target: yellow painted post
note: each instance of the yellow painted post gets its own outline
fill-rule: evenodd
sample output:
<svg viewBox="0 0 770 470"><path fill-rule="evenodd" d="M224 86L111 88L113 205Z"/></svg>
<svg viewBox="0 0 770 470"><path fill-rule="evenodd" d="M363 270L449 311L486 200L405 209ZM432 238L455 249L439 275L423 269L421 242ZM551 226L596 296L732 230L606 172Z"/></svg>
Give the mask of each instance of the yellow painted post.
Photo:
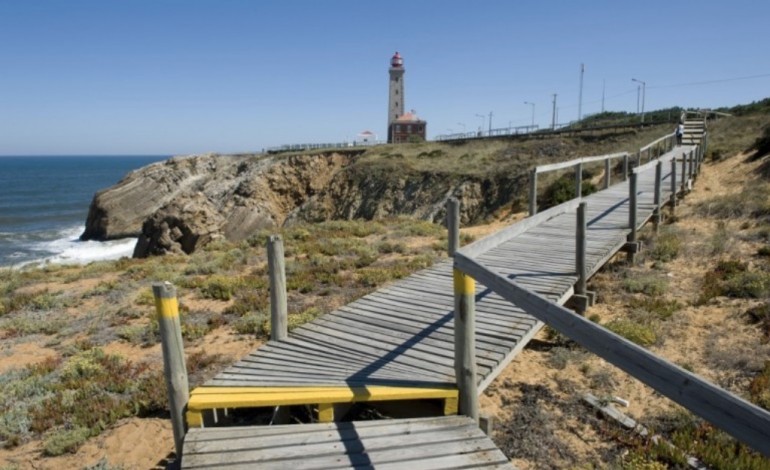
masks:
<svg viewBox="0 0 770 470"><path fill-rule="evenodd" d="M164 373L167 387L176 454L177 458L181 458L184 438L186 431L184 415L189 399L189 387L187 375L178 309L178 304L175 287L169 282L152 284L161 338L164 363Z"/></svg>
<svg viewBox="0 0 770 470"><path fill-rule="evenodd" d="M459 413L470 417L478 423L479 409L477 383L475 344L475 280L455 267L453 273L455 305L454 319L455 359L455 371L459 394Z"/></svg>

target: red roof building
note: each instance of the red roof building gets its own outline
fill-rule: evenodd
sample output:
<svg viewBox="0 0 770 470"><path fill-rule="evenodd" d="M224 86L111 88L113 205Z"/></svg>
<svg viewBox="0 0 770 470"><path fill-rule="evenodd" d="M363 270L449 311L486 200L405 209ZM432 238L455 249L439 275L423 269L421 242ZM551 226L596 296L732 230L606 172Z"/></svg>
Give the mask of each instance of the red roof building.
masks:
<svg viewBox="0 0 770 470"><path fill-rule="evenodd" d="M400 116L391 123L388 130L388 143L404 143L418 141L425 141L427 122L419 119L413 111Z"/></svg>

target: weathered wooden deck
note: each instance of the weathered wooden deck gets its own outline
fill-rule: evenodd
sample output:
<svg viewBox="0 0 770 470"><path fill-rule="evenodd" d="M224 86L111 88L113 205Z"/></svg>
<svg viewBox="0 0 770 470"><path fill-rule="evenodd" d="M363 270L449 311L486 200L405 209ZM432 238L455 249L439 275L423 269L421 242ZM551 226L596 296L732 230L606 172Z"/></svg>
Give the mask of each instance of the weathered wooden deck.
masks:
<svg viewBox="0 0 770 470"><path fill-rule="evenodd" d="M232 469L288 469L297 470L341 468L378 469L408 469L420 470L439 469L512 468L507 458L478 427L472 419L461 416L448 417L320 424L191 429L185 441L183 465L185 469L225 468Z"/></svg>
<svg viewBox="0 0 770 470"><path fill-rule="evenodd" d="M189 426L202 426L204 410L309 404L317 406L320 421L333 421L334 404L367 401L426 399L443 399L445 414L457 413L457 397L454 370L452 263L446 260L387 286L293 331L288 340L264 345L192 392L188 408ZM554 214L546 212L525 220L469 247L488 266L516 279L519 284L561 304L570 298L577 278L575 267L575 210ZM538 331L543 323L478 284L476 298L476 337L479 392L483 391ZM587 204L587 265L589 274L593 274L625 245L629 230L629 181L622 181L583 199ZM651 217L654 209L655 167L638 172L637 188L639 226ZM659 157L664 162L662 201L670 198L670 160L692 150L693 146L681 146ZM509 229L518 232L503 243L495 241ZM678 163L676 180L681 181L681 167Z"/></svg>

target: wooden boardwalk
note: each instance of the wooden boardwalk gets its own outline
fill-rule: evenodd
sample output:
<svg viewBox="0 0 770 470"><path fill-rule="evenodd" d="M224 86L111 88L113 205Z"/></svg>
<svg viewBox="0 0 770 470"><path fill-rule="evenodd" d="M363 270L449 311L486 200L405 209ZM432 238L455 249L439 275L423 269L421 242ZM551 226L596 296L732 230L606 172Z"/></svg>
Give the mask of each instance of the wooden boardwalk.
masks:
<svg viewBox="0 0 770 470"><path fill-rule="evenodd" d="M383 468L511 468L509 461L472 419L458 414L458 390L455 378L455 354L453 261L447 260L391 284L296 329L283 341L270 341L190 393L186 418L190 429L184 441L182 468ZM629 181L621 181L595 194L546 210L461 249L456 259L482 263L493 275L516 280L516 285L540 294L547 305L563 304L575 294L577 203L586 202L586 271L589 278L629 243L631 207ZM542 322L477 282L475 294L475 349L478 394L488 386L543 326ZM661 204L672 199L672 191L681 191L695 173L691 153L697 146L686 145L674 148L654 161L635 169L637 229L646 223L655 212L656 161L662 162ZM217 420L218 410L263 407L283 407L310 404L317 412L317 424L246 427L203 427ZM448 416L340 423L336 414L352 402L423 400L419 415L443 414ZM442 403L429 411L428 401Z"/></svg>
<svg viewBox="0 0 770 470"><path fill-rule="evenodd" d="M334 420L334 405L353 402L428 399L443 399L445 415L457 413L457 392L454 374L454 360L452 262L446 260L387 286L293 331L287 341L267 343L192 392L187 415L189 426L203 426L206 410L310 404L317 407L319 421ZM562 304L572 296L576 280L575 257L576 211L570 210L551 216L546 212L511 226L518 233L501 243L494 241L508 230L464 248L473 251L489 267L516 279L519 284L541 294L551 301ZM483 391L544 324L480 285L476 286L476 343L479 392ZM587 264L589 275L593 274L624 246L629 232L629 181L622 181L583 199L587 204ZM638 220L640 226L653 215L654 203L655 167L650 166L637 174ZM670 160L692 150L695 146L681 146L659 157L664 162L662 201L670 197ZM677 164L677 180L681 180L681 165Z"/></svg>
<svg viewBox="0 0 770 470"><path fill-rule="evenodd" d="M298 470L344 468L412 469L416 470L445 469L512 468L507 458L478 427L472 419L461 416L448 417L320 424L191 429L185 441L182 469L208 469L225 467L229 469L287 469Z"/></svg>

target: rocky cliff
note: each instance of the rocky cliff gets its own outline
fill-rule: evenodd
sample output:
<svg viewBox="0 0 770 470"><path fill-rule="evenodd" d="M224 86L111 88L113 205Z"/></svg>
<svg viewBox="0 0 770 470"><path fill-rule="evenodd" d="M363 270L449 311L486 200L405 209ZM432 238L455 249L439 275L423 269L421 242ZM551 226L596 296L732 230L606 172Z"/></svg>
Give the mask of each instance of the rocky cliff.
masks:
<svg viewBox="0 0 770 470"><path fill-rule="evenodd" d="M131 236L139 237L134 255L138 257L171 252L189 253L211 241L222 238L232 241L245 239L259 229L301 221L361 218L370 219L396 215L405 215L438 222L444 218L443 209L447 198L453 195L462 199L462 215L465 222L476 221L510 201L522 183L515 176L477 177L412 170L395 166L358 164L359 152L336 152L316 155L242 157L238 156L206 155L173 158L132 172L115 186L95 194L81 239L105 240Z"/></svg>

